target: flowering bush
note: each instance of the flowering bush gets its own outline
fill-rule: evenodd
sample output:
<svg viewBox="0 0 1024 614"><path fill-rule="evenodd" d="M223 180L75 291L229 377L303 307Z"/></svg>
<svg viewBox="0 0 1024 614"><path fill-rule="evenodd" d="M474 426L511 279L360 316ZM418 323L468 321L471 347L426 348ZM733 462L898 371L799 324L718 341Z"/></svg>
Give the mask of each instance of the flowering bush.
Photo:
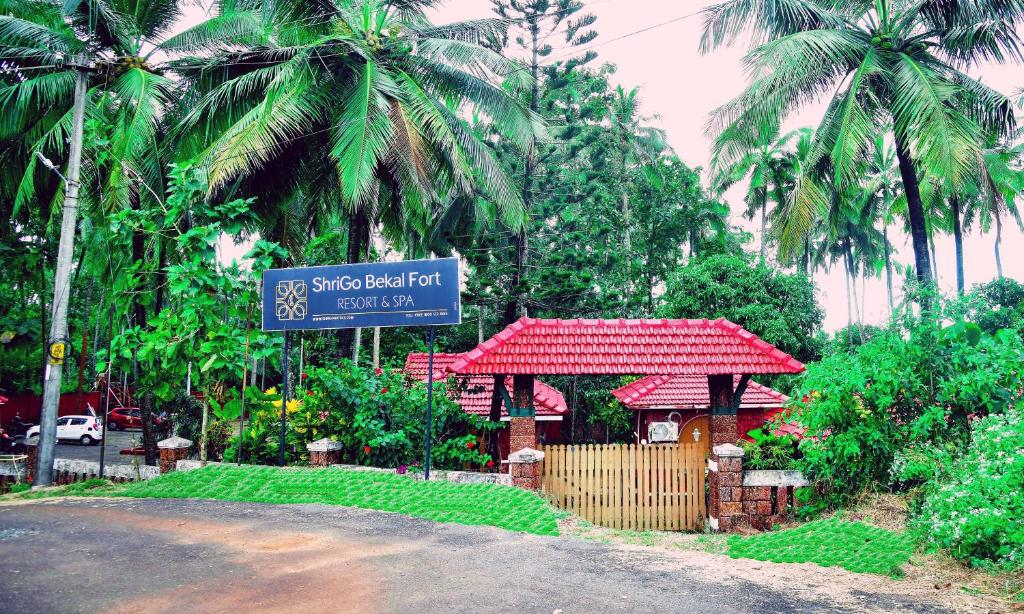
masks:
<svg viewBox="0 0 1024 614"><path fill-rule="evenodd" d="M994 415L978 420L973 424L971 443L965 454L955 464L948 479L936 487L926 496L915 522L916 528L927 542L946 549L954 556L976 566L996 565L1011 570L1024 569L1024 409L1018 408L1001 415Z"/></svg>
<svg viewBox="0 0 1024 614"><path fill-rule="evenodd" d="M425 449L426 385L409 380L400 371L363 369L345 360L330 368L309 368L299 379L308 390L298 392L288 405L286 461L290 462L307 460L306 444L325 437L342 443L343 462L384 467L410 466L423 460ZM431 424L431 462L438 468L485 467L489 458L476 444L477 433L490 427L490 422L464 412L445 393L449 384L442 381L435 383ZM250 414L252 418L245 437L246 461L276 463L281 400L279 394L267 407ZM265 394L274 395L277 390L271 389Z"/></svg>

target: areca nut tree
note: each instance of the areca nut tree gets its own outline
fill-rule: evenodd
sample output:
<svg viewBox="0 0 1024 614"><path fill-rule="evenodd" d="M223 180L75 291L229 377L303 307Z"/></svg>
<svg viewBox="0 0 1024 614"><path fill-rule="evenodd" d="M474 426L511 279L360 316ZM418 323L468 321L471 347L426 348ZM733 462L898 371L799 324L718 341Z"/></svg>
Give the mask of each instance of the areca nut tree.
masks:
<svg viewBox="0 0 1024 614"><path fill-rule="evenodd" d="M494 18L435 27L423 14L433 0L340 0L312 3L295 0L248 1L219 5L220 14L178 35L171 43L206 52L177 58L172 64L193 87L193 102L177 129L186 155L198 157L209 169L212 190L229 189L240 184L262 190L266 207L301 200L304 210L364 219L362 242L379 223L382 237L394 244L428 237L446 198L456 194L478 195L489 200L507 225L518 229L523 221L522 197L485 143L464 123L459 112L467 108L486 115L503 136L527 149L544 131L543 122L521 101L532 80L522 65L496 52L506 24Z"/></svg>
<svg viewBox="0 0 1024 614"><path fill-rule="evenodd" d="M981 134L1010 134L1016 125L1011 100L965 72L978 61L1020 61L1021 51L1016 28L1024 19L1024 3L999 0L949 2L942 0L860 0L838 3L828 0L729 0L706 8L701 49L705 52L734 41L743 33L752 32L753 47L744 58L753 79L740 96L716 110L713 123L723 127L738 120L770 125L805 105L826 98L829 106L817 131L810 164L826 167L839 188L858 182L858 161L869 151L878 126L889 126L893 134L907 206L917 279L924 284L932 283L925 213L920 192L922 177L939 176L960 187L968 183L981 149ZM797 188L793 232L783 238L783 247L791 247L825 210L825 191L815 188L810 177Z"/></svg>

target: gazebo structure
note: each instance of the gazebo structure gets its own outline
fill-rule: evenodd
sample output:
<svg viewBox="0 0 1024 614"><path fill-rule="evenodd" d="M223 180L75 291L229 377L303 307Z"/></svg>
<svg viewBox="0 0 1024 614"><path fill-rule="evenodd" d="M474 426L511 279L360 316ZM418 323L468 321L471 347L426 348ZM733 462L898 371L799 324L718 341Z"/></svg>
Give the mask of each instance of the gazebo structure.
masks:
<svg viewBox="0 0 1024 614"><path fill-rule="evenodd" d="M645 377L612 391L612 395L626 407L635 412L636 444L655 440L648 434L653 423L676 421L677 426L682 426L695 419L710 414L710 397L707 377L694 375L656 375ZM737 407L737 438L749 439L748 432L761 426L784 409L789 397L773 389L751 380ZM739 384L740 375L734 375L734 386Z"/></svg>
<svg viewBox="0 0 1024 614"><path fill-rule="evenodd" d="M560 440L563 417L568 411L565 399L560 391L540 381L536 381L533 399L539 442L551 442ZM494 377L487 375L458 376L457 396L452 398L465 412L487 418L491 413L492 407L495 403L495 392ZM413 352L407 355L404 371L409 377L425 382L428 378L428 354ZM452 376L446 369L464 355L459 353L434 353L434 380L443 380ZM509 429L502 429L498 436L498 448L501 459L507 459L510 450ZM500 420L506 422L511 420L507 408L498 396L500 414ZM512 378L508 376L504 384L506 390L513 387Z"/></svg>
<svg viewBox="0 0 1024 614"><path fill-rule="evenodd" d="M710 410L710 446L736 443L737 411L752 374L798 373L805 369L802 363L741 327L724 319L615 319L611 320L581 319L570 320L522 318L450 364L446 371L457 374L493 376L497 392L509 400L511 459L536 458L537 437L535 400L535 376L540 375L684 375L706 377ZM518 462L512 466L513 480L517 485L537 489L541 480L537 463L517 466ZM514 382L511 397L504 393L504 382L509 374Z"/></svg>

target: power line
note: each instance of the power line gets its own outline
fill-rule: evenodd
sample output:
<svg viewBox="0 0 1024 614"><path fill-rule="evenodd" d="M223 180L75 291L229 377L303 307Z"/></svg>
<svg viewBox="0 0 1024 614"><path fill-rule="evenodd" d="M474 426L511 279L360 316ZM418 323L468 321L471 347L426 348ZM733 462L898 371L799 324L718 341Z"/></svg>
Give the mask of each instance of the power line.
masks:
<svg viewBox="0 0 1024 614"><path fill-rule="evenodd" d="M576 49L570 53L563 54L552 58L558 60L579 53L584 53L593 49L656 29L693 17L701 15L702 11L698 11L693 13L687 14L642 28L617 37L598 42L581 49Z"/></svg>

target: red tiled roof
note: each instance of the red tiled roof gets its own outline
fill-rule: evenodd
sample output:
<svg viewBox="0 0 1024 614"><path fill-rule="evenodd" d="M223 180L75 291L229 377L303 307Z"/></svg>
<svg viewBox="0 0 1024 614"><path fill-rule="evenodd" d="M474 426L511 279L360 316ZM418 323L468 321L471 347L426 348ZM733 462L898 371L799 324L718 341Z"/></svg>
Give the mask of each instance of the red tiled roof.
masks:
<svg viewBox="0 0 1024 614"><path fill-rule="evenodd" d="M461 396L455 400L468 413L484 416L489 415L494 384L492 375L474 375L470 376L455 376L460 383ZM561 392L539 381L534 381L535 408L537 416L560 416L567 412L567 404ZM421 381L427 381L428 359L427 353L414 353L408 355L404 370L410 376ZM464 354L456 353L434 353L434 379L442 380L454 376L445 370ZM506 387L510 394L512 390L512 380L510 376L506 381ZM507 408L502 405L502 417L508 417Z"/></svg>
<svg viewBox="0 0 1024 614"><path fill-rule="evenodd" d="M627 407L636 410L654 408L693 409L705 409L711 406L707 376L680 375L676 376L655 375L646 377L612 391L613 395ZM751 380L743 396L740 408L780 408L789 400L787 396ZM740 376L736 375L734 379L734 386L738 383Z"/></svg>
<svg viewBox="0 0 1024 614"><path fill-rule="evenodd" d="M694 375L796 373L804 370L804 364L728 320L691 319L599 320L578 319L570 320L521 318L447 367L449 372L464 374L688 374Z"/></svg>

